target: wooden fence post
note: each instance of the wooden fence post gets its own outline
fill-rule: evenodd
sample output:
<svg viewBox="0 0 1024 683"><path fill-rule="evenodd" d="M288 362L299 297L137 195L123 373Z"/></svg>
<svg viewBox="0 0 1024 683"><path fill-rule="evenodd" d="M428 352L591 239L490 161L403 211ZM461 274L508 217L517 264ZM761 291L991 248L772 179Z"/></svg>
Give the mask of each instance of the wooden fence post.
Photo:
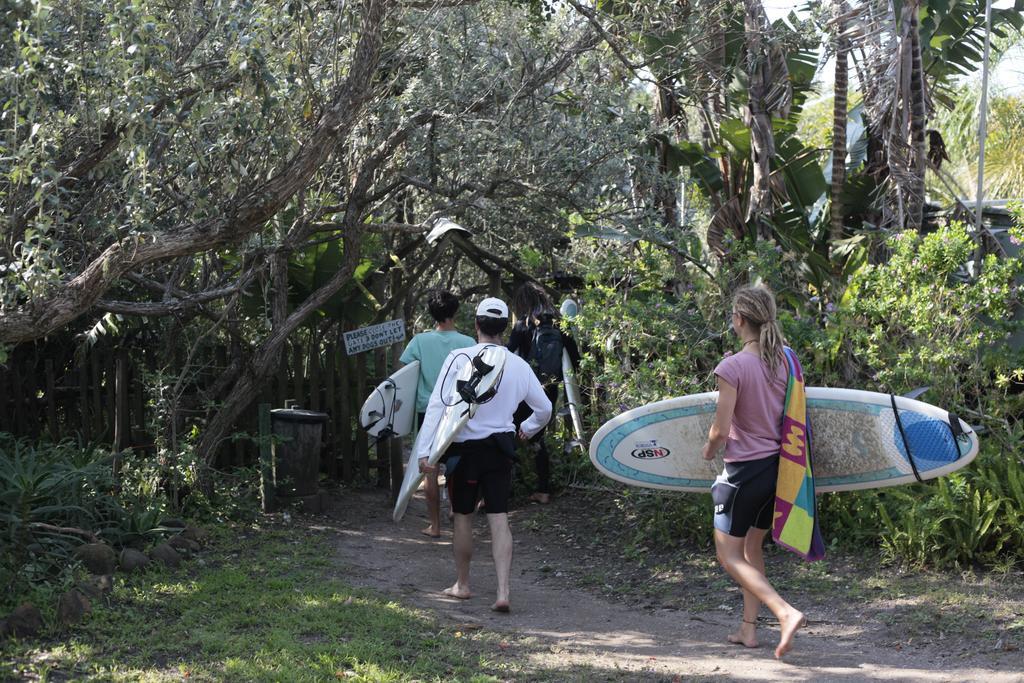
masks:
<svg viewBox="0 0 1024 683"><path fill-rule="evenodd" d="M46 386L45 390L46 398L48 430L50 434L50 438L54 441L59 440L59 433L56 402L56 383L55 378L54 363L52 359L47 358L45 361L45 376Z"/></svg>
<svg viewBox="0 0 1024 683"><path fill-rule="evenodd" d="M98 440L102 438L104 431L102 392L102 376L99 352L95 346L89 350L89 359L92 382L92 408L90 412L93 419L93 439Z"/></svg>
<svg viewBox="0 0 1024 683"><path fill-rule="evenodd" d="M341 444L342 470L342 478L345 483L351 483L354 475L354 447L352 429L352 405L353 359L346 353L343 336L344 329L342 326L339 330L339 346L341 375L338 382L339 403L337 436Z"/></svg>
<svg viewBox="0 0 1024 683"><path fill-rule="evenodd" d="M116 353L114 387L115 398L114 405L114 449L117 454L127 448L129 440L128 429L130 423L129 408L130 388L128 384L128 366L127 349L119 348Z"/></svg>
<svg viewBox="0 0 1024 683"><path fill-rule="evenodd" d="M112 348L105 353L104 364L104 384L105 404L107 412L105 426L105 441L115 446L117 413L116 368L117 364L115 352Z"/></svg>
<svg viewBox="0 0 1024 683"><path fill-rule="evenodd" d="M309 402L308 406L310 410L319 411L321 403L321 366L319 349L320 345L319 337L314 330L311 330L308 356L309 374Z"/></svg>
<svg viewBox="0 0 1024 683"><path fill-rule="evenodd" d="M78 358L78 389L80 409L80 424L83 436L86 442L91 442L92 438L92 417L89 404L89 370L88 359L83 355Z"/></svg>
<svg viewBox="0 0 1024 683"><path fill-rule="evenodd" d="M22 375L22 393L23 398L21 402L25 413L27 429L24 433L33 437L38 437L42 430L42 424L44 420L43 413L40 409L39 403L36 377L38 360L38 353L34 353L30 369Z"/></svg>
<svg viewBox="0 0 1024 683"><path fill-rule="evenodd" d="M340 450L340 442L338 437L337 404L335 398L335 356L337 348L334 342L328 342L325 348L325 411L328 415L328 420L325 426L328 458L327 463L327 474L332 480L336 480L338 475L338 457Z"/></svg>
<svg viewBox="0 0 1024 683"><path fill-rule="evenodd" d="M287 343L282 350L280 363L276 377L276 399L278 407L284 407L285 401L289 398L288 371L288 361L287 363L288 354Z"/></svg>
<svg viewBox="0 0 1024 683"><path fill-rule="evenodd" d="M146 447L151 443L146 432L145 385L144 381L146 362L146 355L143 347L137 347L136 352L136 362L130 366L131 405L130 410L131 419L128 424L128 438L131 445Z"/></svg>
<svg viewBox="0 0 1024 683"><path fill-rule="evenodd" d="M24 390L22 382L21 374L16 364L12 364L11 376L12 382L12 399L14 411L14 421L16 432L18 436L27 436L27 427L24 403Z"/></svg>
<svg viewBox="0 0 1024 683"><path fill-rule="evenodd" d="M0 367L0 431L10 432L14 430L9 421L7 409L8 402L11 392L8 386L8 371L4 368Z"/></svg>
<svg viewBox="0 0 1024 683"><path fill-rule="evenodd" d="M367 356L365 352L355 355L355 394L353 398L352 408L353 412L358 410L359 403L367 394ZM369 453L368 436L364 430L357 428L355 437L356 447L356 457L359 477L364 481L369 479Z"/></svg>
<svg viewBox="0 0 1024 683"><path fill-rule="evenodd" d="M303 350L302 345L296 341L293 345L293 374L294 398L300 408L308 408L309 404L305 395L304 386L304 375Z"/></svg>

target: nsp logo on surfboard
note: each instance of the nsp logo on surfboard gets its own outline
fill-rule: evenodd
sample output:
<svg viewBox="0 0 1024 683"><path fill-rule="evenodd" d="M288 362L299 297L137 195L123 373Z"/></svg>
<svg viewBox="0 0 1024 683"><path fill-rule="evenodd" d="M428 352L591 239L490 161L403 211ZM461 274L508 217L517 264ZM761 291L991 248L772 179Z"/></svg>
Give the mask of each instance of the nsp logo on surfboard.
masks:
<svg viewBox="0 0 1024 683"><path fill-rule="evenodd" d="M631 452L631 456L638 459L658 459L666 457L670 454L670 450L665 447L661 447L657 445L656 440L641 442L636 443L633 451Z"/></svg>

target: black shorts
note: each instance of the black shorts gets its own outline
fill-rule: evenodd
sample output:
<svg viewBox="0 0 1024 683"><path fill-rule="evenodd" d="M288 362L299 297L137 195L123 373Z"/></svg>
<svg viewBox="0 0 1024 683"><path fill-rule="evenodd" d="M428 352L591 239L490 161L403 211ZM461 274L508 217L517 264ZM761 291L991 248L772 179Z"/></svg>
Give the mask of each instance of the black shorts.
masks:
<svg viewBox="0 0 1024 683"><path fill-rule="evenodd" d="M712 486L711 493L714 506L714 525L716 529L732 536L744 537L750 528L765 530L772 527L778 470L778 457L774 456L757 460L725 463L725 469Z"/></svg>
<svg viewBox="0 0 1024 683"><path fill-rule="evenodd" d="M484 439L453 443L447 451L448 463L446 478L453 511L458 514L473 514L478 498L482 494L488 514L507 513L512 481L512 467L514 455L514 432L497 434Z"/></svg>

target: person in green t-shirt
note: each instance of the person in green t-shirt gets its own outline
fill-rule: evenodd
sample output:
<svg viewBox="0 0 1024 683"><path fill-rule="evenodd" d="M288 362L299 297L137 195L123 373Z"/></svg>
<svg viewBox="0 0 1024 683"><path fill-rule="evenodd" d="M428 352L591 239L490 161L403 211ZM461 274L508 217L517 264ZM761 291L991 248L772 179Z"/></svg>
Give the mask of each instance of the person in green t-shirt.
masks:
<svg viewBox="0 0 1024 683"><path fill-rule="evenodd" d="M476 340L455 330L454 318L460 303L457 297L447 291L436 290L428 297L428 310L435 322L434 329L414 335L398 360L403 364L419 361L419 378L416 401L417 425L421 425L428 402L445 360L451 351L476 345ZM427 475L425 489L430 525L421 532L433 538L440 538L440 504L438 474Z"/></svg>

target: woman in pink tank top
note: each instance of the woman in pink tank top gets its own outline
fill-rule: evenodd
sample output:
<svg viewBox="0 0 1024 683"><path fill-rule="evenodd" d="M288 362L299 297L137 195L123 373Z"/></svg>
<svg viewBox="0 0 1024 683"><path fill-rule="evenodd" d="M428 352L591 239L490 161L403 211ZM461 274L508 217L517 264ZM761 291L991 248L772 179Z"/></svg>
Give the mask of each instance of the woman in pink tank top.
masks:
<svg viewBox="0 0 1024 683"><path fill-rule="evenodd" d="M791 649L796 632L806 623L804 614L787 603L766 579L762 544L772 524L783 416L788 374L783 354L784 339L776 318L776 306L773 294L767 288L758 286L739 289L733 300L732 327L742 342L741 351L724 359L715 369L719 393L716 412L702 456L710 462L724 446L724 469L712 488L717 557L722 566L743 590L743 615L739 630L728 636L729 642L757 648L756 623L761 604L765 604L778 617L782 636L774 654L778 658Z"/></svg>

